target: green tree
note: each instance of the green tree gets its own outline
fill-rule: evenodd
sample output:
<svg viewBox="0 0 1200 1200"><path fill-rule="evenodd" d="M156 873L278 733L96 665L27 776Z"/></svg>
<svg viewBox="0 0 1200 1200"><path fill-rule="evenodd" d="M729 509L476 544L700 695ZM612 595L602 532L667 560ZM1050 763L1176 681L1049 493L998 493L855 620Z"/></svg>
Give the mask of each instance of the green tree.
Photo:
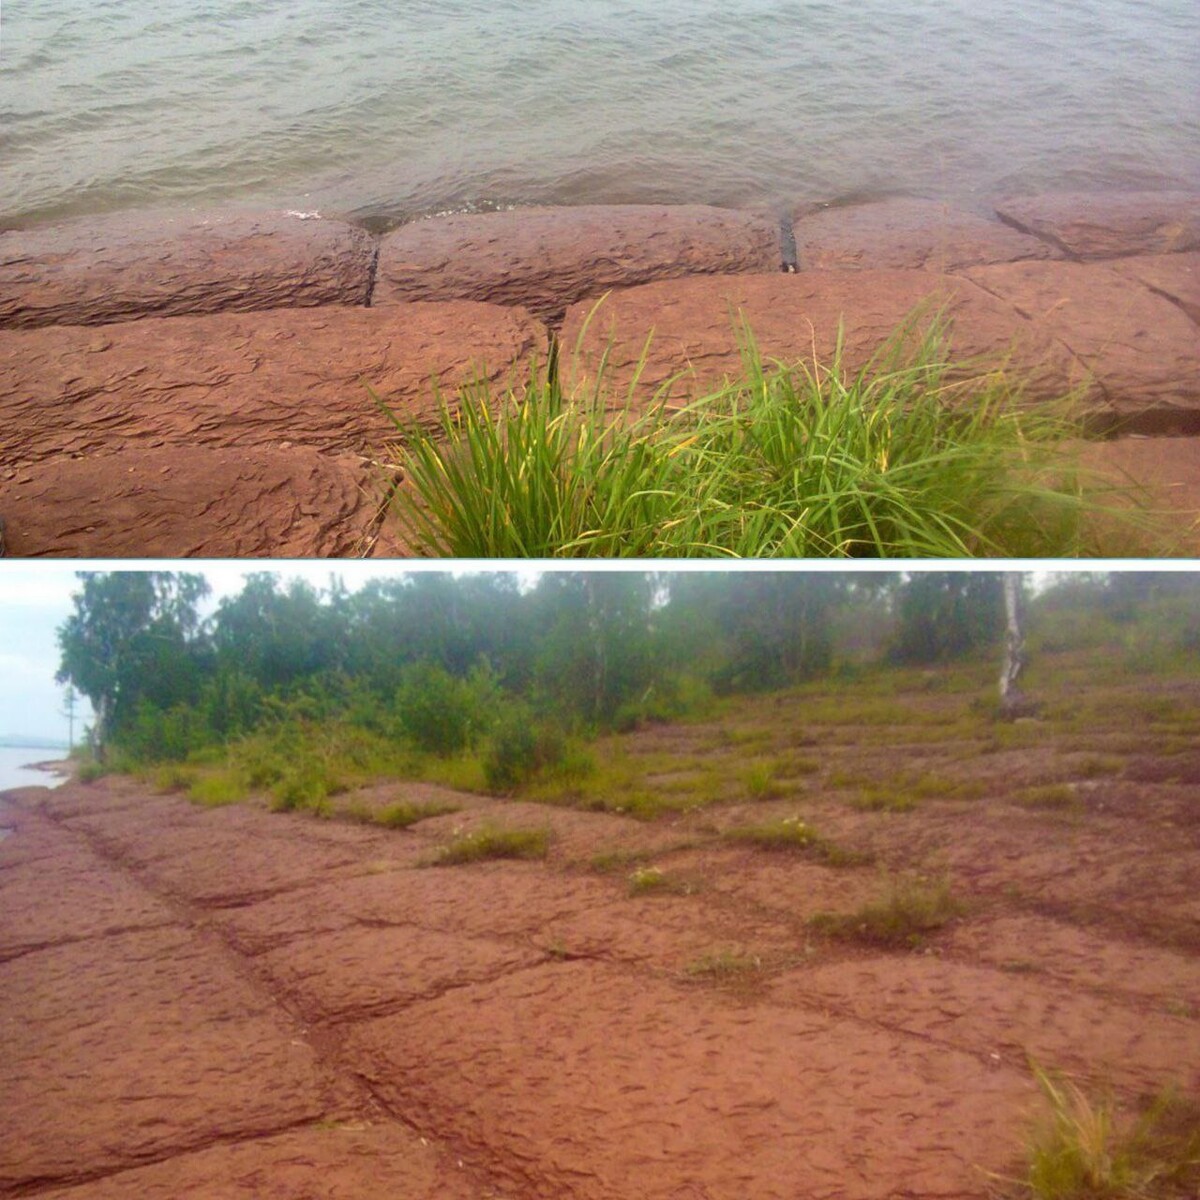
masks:
<svg viewBox="0 0 1200 1200"><path fill-rule="evenodd" d="M140 703L148 703L164 709L194 699L203 674L204 645L197 605L210 589L202 576L164 572L121 571L108 573L77 572L82 588L74 597L75 610L57 632L61 658L56 681L74 686L90 700L95 714L93 736L99 755L126 724L133 721Z"/></svg>
<svg viewBox="0 0 1200 1200"><path fill-rule="evenodd" d="M897 630L889 653L893 661L911 664L929 664L959 658L978 648L995 644L1005 627L1002 574L973 570L964 572L915 572L899 587L896 600Z"/></svg>

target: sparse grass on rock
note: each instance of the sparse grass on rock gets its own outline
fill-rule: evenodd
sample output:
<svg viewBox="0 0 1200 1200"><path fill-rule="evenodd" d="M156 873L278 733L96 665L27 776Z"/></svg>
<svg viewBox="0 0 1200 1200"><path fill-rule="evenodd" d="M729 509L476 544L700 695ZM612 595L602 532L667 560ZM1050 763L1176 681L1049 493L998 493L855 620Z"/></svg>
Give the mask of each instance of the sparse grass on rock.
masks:
<svg viewBox="0 0 1200 1200"><path fill-rule="evenodd" d="M724 833L725 840L750 844L767 850L806 854L830 866L841 867L862 865L871 861L868 855L848 850L817 834L815 830L796 815L760 824L730 828Z"/></svg>
<svg viewBox="0 0 1200 1200"><path fill-rule="evenodd" d="M890 881L883 896L853 912L845 914L819 913L810 919L810 926L816 931L831 937L887 948L914 948L920 946L927 935L940 929L965 912L965 906L951 894L949 883L944 879L928 880L912 876L904 876Z"/></svg>
<svg viewBox="0 0 1200 1200"><path fill-rule="evenodd" d="M506 829L493 825L484 825L474 831L457 836L434 855L429 865L442 866L465 864L492 859L541 859L547 857L551 834L546 828L528 830Z"/></svg>
<svg viewBox="0 0 1200 1200"><path fill-rule="evenodd" d="M435 803L418 804L406 801L399 801L377 809L364 804L351 804L335 810L335 816L358 823L375 825L391 829L405 829L423 820L460 811L459 807L453 804Z"/></svg>
<svg viewBox="0 0 1200 1200"><path fill-rule="evenodd" d="M1123 1115L1111 1097L1095 1099L1070 1080L1035 1067L1035 1076L1050 1111L1031 1137L1026 1174L1006 1195L1034 1200L1190 1200L1200 1193L1200 1104L1170 1090L1163 1091L1136 1114Z"/></svg>

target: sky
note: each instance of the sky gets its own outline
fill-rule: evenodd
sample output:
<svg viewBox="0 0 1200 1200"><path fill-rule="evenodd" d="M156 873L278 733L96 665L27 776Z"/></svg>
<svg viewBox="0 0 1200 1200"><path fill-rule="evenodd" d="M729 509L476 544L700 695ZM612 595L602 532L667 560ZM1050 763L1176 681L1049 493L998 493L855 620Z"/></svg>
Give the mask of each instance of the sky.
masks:
<svg viewBox="0 0 1200 1200"><path fill-rule="evenodd" d="M6 562L0 565L0 715L0 737L67 738L67 718L63 715L65 688L53 680L60 660L55 631L73 611L72 593L78 589L76 570L115 570L113 562ZM119 569L179 570L205 574L213 591L204 608L211 613L221 598L239 593L247 574L266 569L286 580L300 577L323 589L336 574L352 592L370 580L426 570L451 570L455 573L489 569L514 570L531 581L544 569L582 570L581 564L452 564L348 560L243 562L208 560L193 564L157 562L143 564L121 563ZM719 562L654 564L653 569L723 569ZM652 569L648 563L617 564L588 565L587 569ZM805 563L805 570L847 569L845 562ZM970 563L925 563L923 569L973 569ZM737 564L735 570L779 570L780 563ZM1125 564L1081 563L1079 569L1105 569ZM898 563L881 563L857 568L896 570ZM90 709L85 701L80 705L82 721L90 720ZM1017 568L1039 567L1044 576L1046 564L1014 563ZM81 721L76 724L76 736L81 732ZM1006 564L989 564L991 570ZM903 564L910 571L915 564Z"/></svg>

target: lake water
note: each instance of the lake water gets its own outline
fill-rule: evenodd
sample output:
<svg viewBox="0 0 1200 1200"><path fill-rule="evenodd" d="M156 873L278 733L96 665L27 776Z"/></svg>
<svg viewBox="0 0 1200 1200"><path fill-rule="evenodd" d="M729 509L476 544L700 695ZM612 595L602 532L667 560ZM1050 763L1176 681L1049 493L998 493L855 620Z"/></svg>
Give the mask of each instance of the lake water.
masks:
<svg viewBox="0 0 1200 1200"><path fill-rule="evenodd" d="M1189 0L754 0L154 0L32 0L4 5L0 35L0 226L111 209L250 201L387 220L429 212L533 203L632 202L772 203L863 198L901 192L982 204L992 194L1058 188L1200 186L1200 4Z"/></svg>
<svg viewBox="0 0 1200 1200"><path fill-rule="evenodd" d="M12 788L31 786L56 787L63 781L63 777L50 772L30 769L28 764L66 758L66 750L54 750L0 746L0 792Z"/></svg>

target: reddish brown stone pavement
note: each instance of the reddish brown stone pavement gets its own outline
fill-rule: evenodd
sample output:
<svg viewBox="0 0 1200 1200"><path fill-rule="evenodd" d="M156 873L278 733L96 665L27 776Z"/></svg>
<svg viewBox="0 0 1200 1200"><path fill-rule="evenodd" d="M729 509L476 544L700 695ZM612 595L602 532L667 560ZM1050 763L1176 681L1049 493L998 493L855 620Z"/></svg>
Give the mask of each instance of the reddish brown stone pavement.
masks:
<svg viewBox="0 0 1200 1200"><path fill-rule="evenodd" d="M1162 784L1138 782L1148 769L1104 782L1103 804L1069 828L1006 801L1008 791L1070 772L1055 748L982 758L926 742L912 747L905 768L979 773L986 794L965 822L958 802L931 802L905 817L907 837L896 839L894 815L857 811L832 792L808 791L803 806L839 843L877 852L895 869L937 861L972 912L921 955L814 945L805 921L817 910L854 908L879 890L875 868L833 869L726 844L720 829L780 812L779 802L731 803L665 823L462 795L420 784L377 784L357 798L368 805L439 799L461 807L402 833L243 806L207 810L119 777L0 795L0 1089L0 1196L87 1200L139 1197L468 1200L882 1200L890 1196L982 1200L1019 1154L1035 1098L1026 1056L1138 1093L1172 1080L1199 1087L1200 1025L1179 999L1196 992L1194 848L1180 840L1178 821L1186 796L1176 755ZM552 830L550 861L436 869L424 865L434 847L485 820ZM660 897L631 896L625 877L586 869L594 855L633 850L695 886ZM823 743L825 766L893 776L902 730L887 730L879 745ZM723 992L693 970L719 951L770 966L753 992ZM911 706L930 710L962 699L923 691ZM692 755L708 730L688 727L675 752ZM635 735L654 753L661 731Z"/></svg>
<svg viewBox="0 0 1200 1200"><path fill-rule="evenodd" d="M348 224L307 214L249 213L114 217L55 229L0 232L0 507L9 553L35 555L333 555L406 552L382 517L392 478L384 462L398 431L367 394L374 387L401 423L433 421L440 395L453 403L460 385L482 375L495 390L521 379L551 345L544 319L561 328L566 380L588 384L603 348L611 340L608 381L618 400L647 339L652 337L647 385L678 377L677 395L703 388L738 369L738 322L748 322L765 357L787 361L829 355L841 324L850 366L860 365L912 312L948 306L955 354L984 369L1002 364L1026 378L1032 398L1078 389L1094 415L1120 433L1200 436L1200 303L1196 196L1121 192L1111 196L1053 196L1005 201L991 214L910 199L794 213L794 248L771 215L694 206L588 206L429 218L377 239ZM1133 455L1150 487L1162 483L1148 457Z"/></svg>

